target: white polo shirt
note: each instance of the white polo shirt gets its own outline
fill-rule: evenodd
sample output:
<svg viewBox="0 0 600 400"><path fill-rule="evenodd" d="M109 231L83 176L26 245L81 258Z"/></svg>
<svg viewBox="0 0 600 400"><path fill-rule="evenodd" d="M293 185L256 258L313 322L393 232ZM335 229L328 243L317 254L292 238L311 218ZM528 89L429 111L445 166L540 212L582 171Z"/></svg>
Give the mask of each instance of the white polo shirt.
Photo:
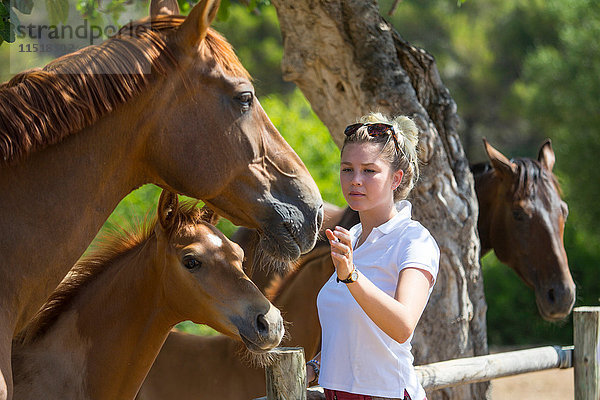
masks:
<svg viewBox="0 0 600 400"><path fill-rule="evenodd" d="M405 388L413 400L425 399L425 393L418 381L414 371L411 345L412 335L405 343L399 343L382 331L366 314L353 297L345 284L336 282L335 271L318 294L317 303L322 332L321 366L319 384L324 388L359 394L383 397L403 398ZM405 268L417 268L430 272L435 282L439 267L439 248L428 230L418 222L411 219L411 204L405 200L397 204L398 214L385 223L373 229L363 244L353 252L354 266L378 287L390 296L394 297L400 271ZM360 223L350 229L354 248L362 231L362 227Z"/></svg>

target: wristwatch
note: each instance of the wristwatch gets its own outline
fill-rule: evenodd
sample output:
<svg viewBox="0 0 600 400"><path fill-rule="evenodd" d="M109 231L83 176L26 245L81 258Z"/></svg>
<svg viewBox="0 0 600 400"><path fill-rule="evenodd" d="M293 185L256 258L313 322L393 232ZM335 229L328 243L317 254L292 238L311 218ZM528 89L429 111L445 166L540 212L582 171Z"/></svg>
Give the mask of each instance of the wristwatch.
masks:
<svg viewBox="0 0 600 400"><path fill-rule="evenodd" d="M337 283L342 282L347 284L352 283L357 281L358 277L358 272L356 268L355 267L346 279L339 279L339 277L336 277L336 279Z"/></svg>

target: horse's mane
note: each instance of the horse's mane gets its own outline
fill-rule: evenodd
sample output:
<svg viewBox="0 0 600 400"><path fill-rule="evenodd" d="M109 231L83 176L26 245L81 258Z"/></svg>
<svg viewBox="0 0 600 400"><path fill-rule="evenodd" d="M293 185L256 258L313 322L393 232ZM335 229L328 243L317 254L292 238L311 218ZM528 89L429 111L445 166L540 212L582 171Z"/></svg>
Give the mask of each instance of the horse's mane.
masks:
<svg viewBox="0 0 600 400"><path fill-rule="evenodd" d="M156 214L152 217L147 217L140 223L135 224L131 228L115 227L102 232L88 254L80 259L63 280L23 331L21 331L15 340L19 343L24 344L32 343L41 337L48 331L64 312L68 310L77 296L88 284L92 282L101 274L109 270L112 266L119 265L118 261L142 246L155 235L155 227L157 223ZM205 211L197 208L198 202L189 201L179 206L172 229L167 234L171 236L187 227L199 225Z"/></svg>
<svg viewBox="0 0 600 400"><path fill-rule="evenodd" d="M517 198L525 198L535 196L538 182L550 178L550 182L556 189L558 193L562 196L562 191L559 183L555 175L551 172L544 174L542 165L539 161L529 158L518 158L512 160L517 166L517 170L518 178L515 183L514 193Z"/></svg>
<svg viewBox="0 0 600 400"><path fill-rule="evenodd" d="M59 142L66 137L83 129L141 92L158 75L163 76L177 67L177 50L171 34L184 21L185 17L164 15L152 19L146 18L123 26L116 35L100 44L87 47L54 60L43 68L21 72L8 81L0 85L0 164L14 163L33 152ZM249 77L227 40L210 28L200 47L225 71L235 76Z"/></svg>
<svg viewBox="0 0 600 400"><path fill-rule="evenodd" d="M562 190L557 178L551 171L544 175L542 165L538 160L527 158L516 158L511 160L517 167L517 177L514 182L512 190L513 194L516 198L526 198L534 196L536 192L537 183L541 180L548 179L545 177L550 177L550 182L555 188L562 198ZM471 171L474 176L481 176L494 170L489 162L484 162L475 164L470 166Z"/></svg>

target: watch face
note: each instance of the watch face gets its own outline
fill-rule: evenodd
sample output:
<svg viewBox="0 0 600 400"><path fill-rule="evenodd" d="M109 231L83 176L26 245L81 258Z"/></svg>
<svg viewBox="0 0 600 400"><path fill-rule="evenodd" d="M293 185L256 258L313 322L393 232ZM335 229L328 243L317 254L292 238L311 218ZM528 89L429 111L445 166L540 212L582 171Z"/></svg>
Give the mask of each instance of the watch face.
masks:
<svg viewBox="0 0 600 400"><path fill-rule="evenodd" d="M358 272L355 270L354 270L351 275L350 279L354 282L358 279Z"/></svg>

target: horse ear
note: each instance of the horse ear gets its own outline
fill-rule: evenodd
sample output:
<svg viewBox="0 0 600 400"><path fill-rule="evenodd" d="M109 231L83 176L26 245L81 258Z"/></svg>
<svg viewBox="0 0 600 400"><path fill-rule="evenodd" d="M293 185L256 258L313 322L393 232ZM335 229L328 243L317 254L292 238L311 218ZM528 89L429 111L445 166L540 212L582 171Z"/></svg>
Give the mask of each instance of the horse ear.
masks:
<svg viewBox="0 0 600 400"><path fill-rule="evenodd" d="M178 195L167 190L163 190L160 196L158 204L158 219L161 225L164 230L169 230L173 225L178 208Z"/></svg>
<svg viewBox="0 0 600 400"><path fill-rule="evenodd" d="M542 145L539 151L538 160L542 165L545 168L549 171L552 171L555 163L555 154L552 148L551 140L548 138Z"/></svg>
<svg viewBox="0 0 600 400"><path fill-rule="evenodd" d="M181 25L178 31L178 38L182 46L186 48L190 47L195 49L204 39L207 31L210 25L216 16L220 4L220 0L201 0L190 12L188 16Z"/></svg>
<svg viewBox="0 0 600 400"><path fill-rule="evenodd" d="M181 14L179 6L177 0L151 0L150 9L150 17L153 18L157 17L159 15L177 15Z"/></svg>
<svg viewBox="0 0 600 400"><path fill-rule="evenodd" d="M203 221L208 223L212 225L216 225L220 218L220 216L214 211L205 205L201 210L201 218Z"/></svg>
<svg viewBox="0 0 600 400"><path fill-rule="evenodd" d="M505 176L513 176L516 172L516 165L512 162L505 156L499 151L489 144L485 138L483 138L484 146L489 159L493 167L500 175Z"/></svg>

